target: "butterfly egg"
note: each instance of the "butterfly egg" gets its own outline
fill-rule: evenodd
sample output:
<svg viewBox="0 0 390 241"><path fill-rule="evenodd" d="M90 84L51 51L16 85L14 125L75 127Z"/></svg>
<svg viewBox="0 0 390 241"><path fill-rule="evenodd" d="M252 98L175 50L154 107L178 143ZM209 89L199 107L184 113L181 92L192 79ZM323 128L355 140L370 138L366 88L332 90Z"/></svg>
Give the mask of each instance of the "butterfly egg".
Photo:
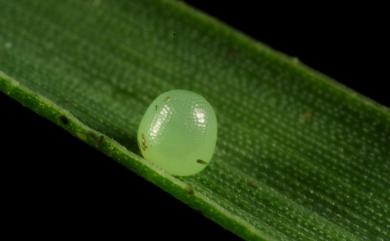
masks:
<svg viewBox="0 0 390 241"><path fill-rule="evenodd" d="M140 123L137 136L139 147L144 158L155 163L167 172L173 175L180 176L186 176L195 174L203 170L210 162L215 150L217 135L217 120L214 110L205 98L193 92L185 90L172 90L162 94L155 99L147 109Z"/></svg>

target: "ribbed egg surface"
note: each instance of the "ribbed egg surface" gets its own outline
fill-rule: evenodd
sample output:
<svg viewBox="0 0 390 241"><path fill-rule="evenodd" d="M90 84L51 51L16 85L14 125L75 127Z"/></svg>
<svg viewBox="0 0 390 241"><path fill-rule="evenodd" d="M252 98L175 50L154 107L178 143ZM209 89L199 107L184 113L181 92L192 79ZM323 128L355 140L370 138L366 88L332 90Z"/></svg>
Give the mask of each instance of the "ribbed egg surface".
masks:
<svg viewBox="0 0 390 241"><path fill-rule="evenodd" d="M141 121L138 131L138 143L144 158L155 163L170 174L180 176L186 176L196 174L205 168L210 162L215 150L217 135L217 120L214 110L204 97L193 92L185 90L172 90L162 94L156 98L148 108Z"/></svg>

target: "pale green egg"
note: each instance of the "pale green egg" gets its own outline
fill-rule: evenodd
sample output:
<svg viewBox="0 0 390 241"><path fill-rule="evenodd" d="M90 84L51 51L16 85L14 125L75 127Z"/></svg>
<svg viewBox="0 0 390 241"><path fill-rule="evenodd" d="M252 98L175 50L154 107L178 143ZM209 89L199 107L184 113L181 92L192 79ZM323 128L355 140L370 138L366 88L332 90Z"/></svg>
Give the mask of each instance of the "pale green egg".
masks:
<svg viewBox="0 0 390 241"><path fill-rule="evenodd" d="M145 159L153 162L172 175L183 176L193 175L203 170L210 162L216 147L217 135L217 120L214 110L205 98L193 92L185 90L172 90L162 94L155 99L148 108L141 121L138 131L138 142L141 152Z"/></svg>

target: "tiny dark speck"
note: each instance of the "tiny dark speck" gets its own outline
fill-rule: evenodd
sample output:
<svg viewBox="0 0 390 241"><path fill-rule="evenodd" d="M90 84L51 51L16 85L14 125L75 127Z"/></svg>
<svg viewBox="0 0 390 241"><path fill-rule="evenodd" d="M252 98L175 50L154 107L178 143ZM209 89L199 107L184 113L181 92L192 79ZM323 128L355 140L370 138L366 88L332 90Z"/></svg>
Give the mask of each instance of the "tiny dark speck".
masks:
<svg viewBox="0 0 390 241"><path fill-rule="evenodd" d="M148 148L146 143L146 139L144 133L142 133L142 140L141 147L144 151Z"/></svg>
<svg viewBox="0 0 390 241"><path fill-rule="evenodd" d="M186 190L189 195L194 195L194 191L191 185L189 185L186 189Z"/></svg>
<svg viewBox="0 0 390 241"><path fill-rule="evenodd" d="M171 98L172 97L168 96L165 98L165 101L169 101Z"/></svg>
<svg viewBox="0 0 390 241"><path fill-rule="evenodd" d="M248 180L247 185L253 188L257 188L257 186L255 182L253 181L249 181Z"/></svg>
<svg viewBox="0 0 390 241"><path fill-rule="evenodd" d="M69 123L69 121L67 117L62 115L59 117L60 122L65 125L68 125Z"/></svg>
<svg viewBox="0 0 390 241"><path fill-rule="evenodd" d="M309 111L307 111L303 113L300 119L300 122L303 123L307 123L311 121L313 117L313 113Z"/></svg>
<svg viewBox="0 0 390 241"><path fill-rule="evenodd" d="M205 165L206 164L208 163L203 160L199 159L198 158L197 163Z"/></svg>
<svg viewBox="0 0 390 241"><path fill-rule="evenodd" d="M91 137L92 142L94 142L94 144L98 147L102 145L104 141L104 136L95 134L96 133L91 132L90 134L89 132L90 139Z"/></svg>
<svg viewBox="0 0 390 241"><path fill-rule="evenodd" d="M235 58L236 54L236 50L232 48L230 48L227 52L227 57L228 59L232 59Z"/></svg>

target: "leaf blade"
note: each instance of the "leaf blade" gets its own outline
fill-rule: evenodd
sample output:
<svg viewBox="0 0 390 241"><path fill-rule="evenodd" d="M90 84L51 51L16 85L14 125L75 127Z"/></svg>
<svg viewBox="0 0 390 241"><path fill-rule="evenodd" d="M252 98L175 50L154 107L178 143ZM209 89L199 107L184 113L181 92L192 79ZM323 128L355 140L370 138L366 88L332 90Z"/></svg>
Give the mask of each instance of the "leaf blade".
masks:
<svg viewBox="0 0 390 241"><path fill-rule="evenodd" d="M0 69L7 74L0 74L0 89L57 123L61 115L70 119L69 131L122 163L236 233L247 239L278 239L356 240L360 238L387 238L386 228L389 224L388 190L389 150L390 117L388 110L285 57L178 3L138 1L94 2L65 1L61 4L43 1L3 2L0 41ZM169 176L130 151L138 152L135 141L137 126L145 108L156 95L171 88L187 88L203 94L215 106L220 121L221 133L215 160L205 172L198 176L180 179Z"/></svg>

